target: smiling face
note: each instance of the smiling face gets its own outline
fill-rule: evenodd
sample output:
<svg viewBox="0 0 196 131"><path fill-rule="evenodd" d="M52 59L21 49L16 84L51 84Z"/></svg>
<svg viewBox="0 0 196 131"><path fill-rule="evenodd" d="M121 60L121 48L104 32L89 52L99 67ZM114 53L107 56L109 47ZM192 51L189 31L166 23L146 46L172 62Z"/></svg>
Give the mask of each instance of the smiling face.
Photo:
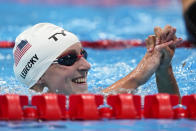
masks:
<svg viewBox="0 0 196 131"><path fill-rule="evenodd" d="M56 93L67 94L67 95L71 94L82 93L86 93L88 92L88 88L86 80L87 80L87 75L89 68L90 70L90 65L84 57L80 57L73 65L69 66L67 66L56 63L52 64L41 78L41 82L42 80L47 87L48 87L49 91L49 92ZM82 54L81 53L82 47L81 43L76 43L64 51L59 57L60 59L63 55L64 56L71 53L75 53L78 55Z"/></svg>

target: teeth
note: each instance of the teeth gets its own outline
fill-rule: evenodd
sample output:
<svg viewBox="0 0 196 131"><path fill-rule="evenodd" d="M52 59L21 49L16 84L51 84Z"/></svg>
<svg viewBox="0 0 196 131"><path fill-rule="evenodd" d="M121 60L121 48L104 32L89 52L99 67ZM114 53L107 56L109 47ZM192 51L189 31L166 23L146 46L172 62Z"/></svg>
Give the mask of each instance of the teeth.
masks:
<svg viewBox="0 0 196 131"><path fill-rule="evenodd" d="M78 83L85 83L86 82L86 78L79 78L74 80L73 81L73 82Z"/></svg>

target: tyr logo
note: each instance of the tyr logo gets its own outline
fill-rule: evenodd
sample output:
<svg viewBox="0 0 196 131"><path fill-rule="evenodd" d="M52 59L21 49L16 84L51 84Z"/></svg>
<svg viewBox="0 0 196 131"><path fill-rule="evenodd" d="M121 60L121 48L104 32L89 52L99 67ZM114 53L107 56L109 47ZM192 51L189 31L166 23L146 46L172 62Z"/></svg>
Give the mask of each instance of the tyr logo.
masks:
<svg viewBox="0 0 196 131"><path fill-rule="evenodd" d="M64 31L63 29L60 33L56 33L52 35L52 36L48 38L50 40L52 37L55 41L59 41L58 40L56 36L56 35L60 34L64 36L66 36L66 33L65 35Z"/></svg>

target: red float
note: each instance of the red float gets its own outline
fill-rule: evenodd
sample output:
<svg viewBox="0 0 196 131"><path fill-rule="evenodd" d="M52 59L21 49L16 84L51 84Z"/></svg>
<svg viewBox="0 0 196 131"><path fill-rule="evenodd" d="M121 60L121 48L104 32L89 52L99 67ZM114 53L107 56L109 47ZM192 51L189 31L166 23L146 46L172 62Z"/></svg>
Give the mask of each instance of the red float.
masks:
<svg viewBox="0 0 196 131"><path fill-rule="evenodd" d="M196 94L192 94L194 95L184 96L182 98L182 104L186 106L187 108L187 112L188 118L192 119L196 119Z"/></svg>
<svg viewBox="0 0 196 131"><path fill-rule="evenodd" d="M27 107L23 110L24 114L24 119L27 120L34 120L38 119L38 114L37 109L36 109L32 107Z"/></svg>
<svg viewBox="0 0 196 131"><path fill-rule="evenodd" d="M179 99L177 95L173 95L165 94L164 93L162 94L151 95L145 96L144 107L144 117L147 118L167 118L171 119L175 117L175 114L173 110L173 106L178 105L179 103Z"/></svg>
<svg viewBox="0 0 196 131"><path fill-rule="evenodd" d="M141 97L136 95L128 94L120 94L116 95L109 95L107 98L107 102L113 109L114 117L117 119L134 119L141 118Z"/></svg>
<svg viewBox="0 0 196 131"><path fill-rule="evenodd" d="M66 110L65 103L66 97L64 95L50 94L44 94L42 95L33 96L32 99L32 105L37 106L38 114L39 119L48 120L58 120L65 119L66 115L65 117Z"/></svg>
<svg viewBox="0 0 196 131"><path fill-rule="evenodd" d="M112 119L113 115L113 110L112 109L107 107L102 107L104 108L100 108L99 111L99 116L103 119Z"/></svg>
<svg viewBox="0 0 196 131"><path fill-rule="evenodd" d="M26 96L22 96L14 94L8 94L4 95L0 95L0 119L5 120L22 120L23 118L23 111L22 107L25 105L28 105L28 97Z"/></svg>
<svg viewBox="0 0 196 131"><path fill-rule="evenodd" d="M77 94L75 95L71 95L69 98L69 116L71 120L96 120L100 119L99 113L98 109L97 109L99 105L103 104L103 96L101 95L85 94Z"/></svg>
<svg viewBox="0 0 196 131"><path fill-rule="evenodd" d="M174 115L175 113L174 118L179 119L183 118L187 118L187 110L182 107L181 107L174 109Z"/></svg>

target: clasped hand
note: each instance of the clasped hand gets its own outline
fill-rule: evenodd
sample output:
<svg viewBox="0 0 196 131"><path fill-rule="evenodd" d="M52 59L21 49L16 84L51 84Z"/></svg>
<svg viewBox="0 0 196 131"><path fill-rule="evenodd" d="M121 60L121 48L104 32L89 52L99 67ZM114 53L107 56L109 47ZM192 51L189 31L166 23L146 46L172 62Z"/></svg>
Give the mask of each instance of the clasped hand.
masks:
<svg viewBox="0 0 196 131"><path fill-rule="evenodd" d="M147 53L154 55L161 58L157 58L155 59L160 59L160 63L158 69L156 70L161 70L167 68L171 65L171 61L173 57L175 52L175 48L177 44L179 44L182 40L182 38L177 38L175 34L176 33L176 29L169 25L167 25L162 29L159 27L155 27L154 30L155 35L150 35L146 40Z"/></svg>

